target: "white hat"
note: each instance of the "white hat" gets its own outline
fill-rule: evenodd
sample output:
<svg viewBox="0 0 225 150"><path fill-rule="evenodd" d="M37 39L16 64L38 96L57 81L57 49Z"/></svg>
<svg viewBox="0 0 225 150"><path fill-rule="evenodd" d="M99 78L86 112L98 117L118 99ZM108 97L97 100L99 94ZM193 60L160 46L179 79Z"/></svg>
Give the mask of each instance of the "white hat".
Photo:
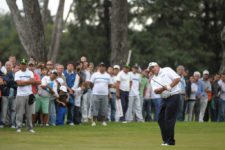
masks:
<svg viewBox="0 0 225 150"><path fill-rule="evenodd" d="M67 90L66 86L61 86L60 89L61 91L66 92L67 92Z"/></svg>
<svg viewBox="0 0 225 150"><path fill-rule="evenodd" d="M150 62L148 66L148 70L149 69L154 66L158 66L159 65L155 62Z"/></svg>
<svg viewBox="0 0 225 150"><path fill-rule="evenodd" d="M204 76L206 74L209 75L209 71L208 70L204 70L203 73Z"/></svg>
<svg viewBox="0 0 225 150"><path fill-rule="evenodd" d="M120 71L120 66L118 65L114 65L113 69L114 68L115 69L119 69Z"/></svg>

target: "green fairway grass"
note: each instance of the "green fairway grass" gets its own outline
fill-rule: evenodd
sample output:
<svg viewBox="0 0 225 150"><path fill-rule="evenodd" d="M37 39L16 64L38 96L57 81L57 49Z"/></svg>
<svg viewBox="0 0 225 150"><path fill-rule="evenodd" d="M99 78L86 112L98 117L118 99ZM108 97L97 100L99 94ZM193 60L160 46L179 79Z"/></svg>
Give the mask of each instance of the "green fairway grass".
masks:
<svg viewBox="0 0 225 150"><path fill-rule="evenodd" d="M107 127L104 127L99 124L95 127L91 127L90 124L84 124L80 126L76 126L72 127L71 126L49 127L35 127L36 134L32 134L23 129L21 133L16 133L15 129L5 128L0 130L0 150L73 150L142 150L204 150L225 150L225 123L190 123L182 122L176 124L176 146L168 147L162 147L161 144L162 143L159 129L157 123L130 123L126 124L118 123L109 123Z"/></svg>

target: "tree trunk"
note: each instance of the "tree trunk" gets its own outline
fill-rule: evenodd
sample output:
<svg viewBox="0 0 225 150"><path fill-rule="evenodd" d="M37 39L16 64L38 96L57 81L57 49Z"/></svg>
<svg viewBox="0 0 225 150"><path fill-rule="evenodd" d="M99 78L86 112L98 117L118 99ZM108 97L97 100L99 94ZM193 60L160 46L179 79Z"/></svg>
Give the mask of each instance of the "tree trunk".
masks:
<svg viewBox="0 0 225 150"><path fill-rule="evenodd" d="M51 61L55 62L58 55L62 33L63 27L63 18L64 6L65 0L60 0L56 16L54 25L54 29L53 30L51 42L48 55L48 60L53 60Z"/></svg>
<svg viewBox="0 0 225 150"><path fill-rule="evenodd" d="M127 37L128 18L128 7L127 0L112 0L112 6L111 25L111 60L110 60L112 65L117 64L121 64L122 66L126 62L128 54Z"/></svg>
<svg viewBox="0 0 225 150"><path fill-rule="evenodd" d="M221 38L223 51L222 54L222 62L220 68L220 73L221 73L225 72L225 25L221 33Z"/></svg>
<svg viewBox="0 0 225 150"><path fill-rule="evenodd" d="M42 20L44 27L45 31L49 20L48 19L48 8L49 0L43 0L42 16Z"/></svg>
<svg viewBox="0 0 225 150"><path fill-rule="evenodd" d="M40 10L38 0L23 0L23 8L24 16L21 16L15 0L6 0L7 3L12 15L20 40L25 50L29 57L33 57L34 58L38 61L44 61L46 60L45 41L44 28L42 22Z"/></svg>

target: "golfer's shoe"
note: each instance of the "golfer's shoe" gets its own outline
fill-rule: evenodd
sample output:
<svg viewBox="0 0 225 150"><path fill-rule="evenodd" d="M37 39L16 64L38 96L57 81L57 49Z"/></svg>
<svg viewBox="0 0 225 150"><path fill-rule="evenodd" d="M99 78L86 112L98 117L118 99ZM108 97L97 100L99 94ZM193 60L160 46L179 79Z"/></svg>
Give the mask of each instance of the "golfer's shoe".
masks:
<svg viewBox="0 0 225 150"><path fill-rule="evenodd" d="M161 146L170 146L166 143L162 143Z"/></svg>

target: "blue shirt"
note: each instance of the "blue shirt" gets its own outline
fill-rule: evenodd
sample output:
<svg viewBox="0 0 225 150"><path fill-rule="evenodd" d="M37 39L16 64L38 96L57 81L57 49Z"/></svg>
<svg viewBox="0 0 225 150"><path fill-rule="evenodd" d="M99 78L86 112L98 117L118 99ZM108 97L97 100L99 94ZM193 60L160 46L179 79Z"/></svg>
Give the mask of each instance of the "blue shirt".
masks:
<svg viewBox="0 0 225 150"><path fill-rule="evenodd" d="M205 93L203 85L202 80L198 80L198 88L197 95L204 96L206 96L206 93Z"/></svg>
<svg viewBox="0 0 225 150"><path fill-rule="evenodd" d="M72 72L73 73L69 73L66 69L64 72L64 75L66 79L67 86L70 88L72 88L74 85L76 77L76 73Z"/></svg>

